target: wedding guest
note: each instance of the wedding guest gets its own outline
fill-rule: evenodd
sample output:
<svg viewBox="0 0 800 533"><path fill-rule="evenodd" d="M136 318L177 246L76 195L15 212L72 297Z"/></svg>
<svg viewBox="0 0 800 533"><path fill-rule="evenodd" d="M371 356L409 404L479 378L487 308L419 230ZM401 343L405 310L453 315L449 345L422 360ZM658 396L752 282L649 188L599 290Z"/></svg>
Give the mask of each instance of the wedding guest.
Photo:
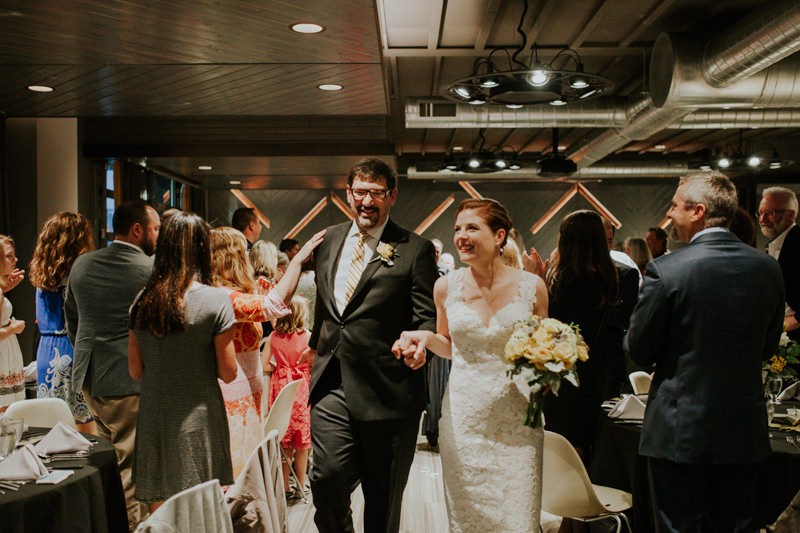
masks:
<svg viewBox="0 0 800 533"><path fill-rule="evenodd" d="M16 269L17 261L13 239L9 236L0 235L0 278L2 278L2 288L0 288L0 385L0 413L4 412L11 403L25 399L23 363L22 353L16 336L25 329L25 321L13 319L13 306L4 293L8 288L18 284L17 278L21 279L21 271Z"/></svg>
<svg viewBox="0 0 800 533"><path fill-rule="evenodd" d="M637 272L640 285L642 279L641 274L635 261L626 253L622 249L618 250L615 247L615 241L614 241L616 229L609 218L602 216L602 219L610 256L615 263L620 263L635 270Z"/></svg>
<svg viewBox="0 0 800 533"><path fill-rule="evenodd" d="M438 264L438 270L444 274L445 274L455 269L455 260L452 254L445 252L441 254L440 260Z"/></svg>
<svg viewBox="0 0 800 533"><path fill-rule="evenodd" d="M761 371L762 361L770 357L777 347L784 315L783 285L779 263L742 242L727 230L738 204L735 185L718 171L683 175L667 212L676 240L689 244L678 251L655 259L648 264L644 284L624 343L629 356L641 366L656 364L639 443L639 454L646 458L654 517L658 531L758 531L759 465L770 453Z"/></svg>
<svg viewBox="0 0 800 533"><path fill-rule="evenodd" d="M311 444L310 407L308 402L310 378L310 369L313 361L308 359L312 354L306 351L309 339L308 322L309 301L300 296L295 296L290 302L291 314L277 319L274 332L270 335L269 344L270 359L275 361L270 371L269 406L271 408L281 389L287 384L298 379L303 381L296 393L288 429L281 443L288 460L293 462L298 484L294 491L290 491L289 478L289 464L284 460L283 467L284 489L288 498L293 500L305 497L305 478Z"/></svg>
<svg viewBox="0 0 800 533"><path fill-rule="evenodd" d="M235 318L229 299L223 292L211 287L210 228L199 216L191 213L179 213L172 216L161 232L152 275L131 308L128 350L128 364L130 376L141 383L133 472L136 486L136 499L147 504L151 513L171 496L194 485L216 478L224 485L233 484L225 406L217 381L231 382L237 375L233 328Z"/></svg>
<svg viewBox="0 0 800 533"><path fill-rule="evenodd" d="M576 387L567 381L563 381L558 395L545 396L543 407L548 429L563 435L571 442L588 465L591 460L591 451L595 440L597 412L603 401L618 394L621 384L626 378L625 362L622 341L638 293L638 271L612 261L601 216L594 211L580 210L569 214L561 221L558 240L558 259L548 274L550 316L563 322L577 324L589 348L589 360L576 363L580 386Z"/></svg>
<svg viewBox="0 0 800 533"><path fill-rule="evenodd" d="M277 247L271 241L258 240L253 245L249 252L249 257L253 270L253 275L256 281L256 291L260 294L267 294L272 287L277 283L277 273L278 251Z"/></svg>
<svg viewBox="0 0 800 533"><path fill-rule="evenodd" d="M453 241L461 261L468 266L437 279L434 290L437 313L437 331L404 331L392 349L398 357L425 352L426 348L439 356L452 359L452 367L440 423L440 443L446 502L451 531L497 531L525 533L539 531L542 484L541 462L543 431L522 425L520 414L526 411L529 396L506 376L508 365L504 357L504 348L520 319L533 314L543 317L548 315L547 289L540 277L502 263L502 249L509 244L508 233L513 224L505 207L492 199L469 199L462 202L457 211ZM493 483L513 488L513 498L505 490L487 490Z"/></svg>
<svg viewBox="0 0 800 533"><path fill-rule="evenodd" d="M791 339L800 342L800 323L797 316L800 311L800 228L795 224L798 212L798 200L796 195L792 190L782 187L771 187L763 190L758 212L758 221L762 232L769 240L768 251L771 256L777 259L782 271L786 294L786 306L784 320L784 327Z"/></svg>
<svg viewBox="0 0 800 533"><path fill-rule="evenodd" d="M629 238L624 241L623 248L624 251L632 260L641 274L644 275L646 264L653 259L648 246L645 240L641 238Z"/></svg>
<svg viewBox="0 0 800 533"><path fill-rule="evenodd" d="M740 239L744 243L754 247L756 246L757 222L749 212L742 207L738 207L731 221L730 231Z"/></svg>
<svg viewBox="0 0 800 533"><path fill-rule="evenodd" d="M285 273L290 261L288 255L282 252L278 252L277 260L276 275L276 279L278 282L282 278Z"/></svg>
<svg viewBox="0 0 800 533"><path fill-rule="evenodd" d="M81 390L73 388L72 377L74 349L67 336L64 313L64 301L67 279L75 261L80 255L94 250L93 230L90 221L80 213L63 212L52 216L45 222L38 237L29 270L30 283L36 288L36 315L38 328L41 336L37 351L37 398L61 398L69 405L76 424L80 431L95 433L96 428Z"/></svg>
<svg viewBox="0 0 800 533"><path fill-rule="evenodd" d="M656 258L669 253L667 248L668 236L666 231L663 228L655 226L657 227L650 227L646 234L645 239L650 250L653 258Z"/></svg>
<svg viewBox="0 0 800 533"><path fill-rule="evenodd" d="M259 239L263 228L262 224L257 215L254 208L244 207L235 210L232 216L231 226L241 232L245 237L247 241L247 249L250 250L255 242Z"/></svg>
<svg viewBox="0 0 800 533"><path fill-rule="evenodd" d="M75 348L72 373L72 383L75 390L82 390L99 435L111 441L116 452L128 509L129 526L132 531L147 512L135 498L135 487L132 475L133 454L139 398L139 383L132 379L128 371L128 332L129 308L151 275L155 249L161 225L157 211L139 198L117 205L113 215L114 240L109 246L81 255L75 260L68 279L64 307L68 338Z"/></svg>
<svg viewBox="0 0 800 533"><path fill-rule="evenodd" d="M230 435L230 448L234 476L238 475L252 451L262 439L262 422L263 368L260 355L260 343L263 333L261 323L273 320L290 312L287 306L295 291L300 275L302 261L309 256L322 236L316 236L297 254L286 274L266 296L254 293L254 284L251 268L247 260L247 244L243 234L230 226L211 230L211 254L212 284L223 289L230 299L236 320L233 333L237 370L236 378L231 383L220 383L226 408Z"/></svg>
<svg viewBox="0 0 800 533"><path fill-rule="evenodd" d="M290 261L300 249L300 243L295 239L291 238L287 238L280 241L278 248L280 252L286 253Z"/></svg>
<svg viewBox="0 0 800 533"><path fill-rule="evenodd" d="M357 162L348 173L346 193L353 220L333 227L315 256L317 289L315 321L308 347L316 352L310 391L313 462L310 478L315 508L315 522L320 533L353 531L350 495L360 480L364 494L364 531L398 532L403 495L414 453L420 415L425 404L424 357L409 358L405 365L393 357L391 347L403 329L433 329L436 315L431 290L437 277L433 244L394 223L388 215L398 196L396 173L379 159L367 159Z"/></svg>

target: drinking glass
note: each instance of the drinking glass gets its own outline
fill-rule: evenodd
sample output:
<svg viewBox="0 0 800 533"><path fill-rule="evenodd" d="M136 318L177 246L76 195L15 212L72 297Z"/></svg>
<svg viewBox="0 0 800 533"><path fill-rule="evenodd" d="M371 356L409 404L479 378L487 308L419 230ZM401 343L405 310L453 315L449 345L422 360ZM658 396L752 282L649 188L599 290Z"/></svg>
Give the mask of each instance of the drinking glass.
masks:
<svg viewBox="0 0 800 533"><path fill-rule="evenodd" d="M0 429L0 460L3 460L7 457L13 452L16 440L16 435L13 431Z"/></svg>
<svg viewBox="0 0 800 533"><path fill-rule="evenodd" d="M777 398L778 395L781 391L783 382L781 377L776 375L770 375L767 380L767 391L770 397L770 401L774 404L778 404L780 403Z"/></svg>
<svg viewBox="0 0 800 533"><path fill-rule="evenodd" d="M20 417L16 417L4 416L0 421L0 431L14 433L15 437L14 445L16 445L21 439L24 427L24 420Z"/></svg>

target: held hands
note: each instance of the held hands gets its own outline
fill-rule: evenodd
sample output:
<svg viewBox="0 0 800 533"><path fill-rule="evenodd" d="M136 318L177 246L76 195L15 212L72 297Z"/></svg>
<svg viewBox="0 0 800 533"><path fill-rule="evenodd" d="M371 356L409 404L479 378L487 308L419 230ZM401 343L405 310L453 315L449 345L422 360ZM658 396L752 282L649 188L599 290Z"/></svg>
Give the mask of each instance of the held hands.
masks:
<svg viewBox="0 0 800 533"><path fill-rule="evenodd" d="M397 359L403 359L404 364L413 370L421 368L426 363L426 348L431 332L425 331L404 331L398 340L393 344L392 351Z"/></svg>

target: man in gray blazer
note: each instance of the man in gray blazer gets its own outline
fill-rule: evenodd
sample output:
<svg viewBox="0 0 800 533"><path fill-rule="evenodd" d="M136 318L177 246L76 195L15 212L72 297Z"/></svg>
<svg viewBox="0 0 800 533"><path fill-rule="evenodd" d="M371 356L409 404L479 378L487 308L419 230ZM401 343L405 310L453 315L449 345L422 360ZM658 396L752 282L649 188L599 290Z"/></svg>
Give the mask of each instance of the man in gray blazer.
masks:
<svg viewBox="0 0 800 533"><path fill-rule="evenodd" d="M113 217L115 240L108 247L80 256L74 263L68 281L65 302L67 334L75 349L72 380L75 390L83 390L90 411L96 422L99 435L110 440L115 447L125 492L131 531L143 516L143 508L135 501L133 480L131 471L139 398L139 384L131 378L128 369L128 311L135 297L145 284L151 273L156 242L161 223L157 212L142 200L132 200L117 207Z"/></svg>
<svg viewBox="0 0 800 533"><path fill-rule="evenodd" d="M760 462L770 453L761 369L762 361L774 354L782 328L784 288L780 268L776 260L739 241L727 228L737 207L737 191L729 179L717 172L691 174L682 178L667 213L676 239L690 245L648 263L645 277L624 343L632 360L641 366L656 365L642 428L639 453L647 458L655 522L659 531L757 531L757 476Z"/></svg>

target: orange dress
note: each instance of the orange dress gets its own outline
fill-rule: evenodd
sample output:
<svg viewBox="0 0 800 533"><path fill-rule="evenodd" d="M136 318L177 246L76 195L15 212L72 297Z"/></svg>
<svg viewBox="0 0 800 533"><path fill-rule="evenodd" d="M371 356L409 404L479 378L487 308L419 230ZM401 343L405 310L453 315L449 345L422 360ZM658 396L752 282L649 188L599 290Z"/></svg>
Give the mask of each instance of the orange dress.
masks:
<svg viewBox="0 0 800 533"><path fill-rule="evenodd" d="M281 443L284 448L307 449L311 446L309 393L310 377L310 368L308 363L298 363L299 358L308 345L309 333L306 331L298 333L282 334L274 331L270 338L270 346L271 354L275 361L275 368L270 378L269 401L270 408L281 389L288 383L299 379L303 380L297 392L288 429Z"/></svg>
<svg viewBox="0 0 800 533"><path fill-rule="evenodd" d="M260 355L259 346L262 336L262 323L286 315L291 311L276 297L242 293L231 289L223 288L229 295L237 322L233 327L234 343L237 361L237 377L230 383L219 382L225 403L230 435L230 444L234 478L242 470L249 456L262 439L262 427L263 417L262 408L263 384L262 377L263 371Z"/></svg>

